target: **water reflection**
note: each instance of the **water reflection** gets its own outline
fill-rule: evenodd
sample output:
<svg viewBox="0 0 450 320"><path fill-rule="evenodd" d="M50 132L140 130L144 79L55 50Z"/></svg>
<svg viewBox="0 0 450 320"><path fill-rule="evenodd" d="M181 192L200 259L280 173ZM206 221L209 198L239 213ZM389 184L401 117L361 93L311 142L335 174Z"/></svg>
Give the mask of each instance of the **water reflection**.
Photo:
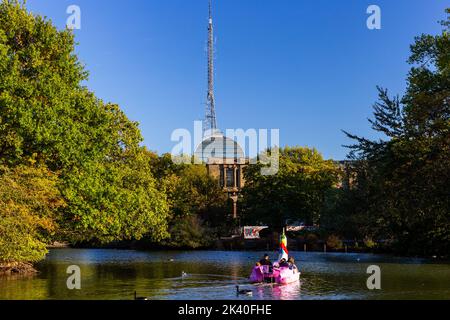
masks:
<svg viewBox="0 0 450 320"><path fill-rule="evenodd" d="M135 290L141 295L148 296L152 299L277 299L281 300L304 299L450 299L450 265L435 263L421 259L398 258L365 254L329 254L293 252L302 273L300 282L282 286L274 284L249 285L247 278L253 265L261 256L261 252L230 252L208 251L186 252L145 252L117 250L59 249L51 251L46 260L39 264L40 273L32 277L10 278L4 277L0 278L0 299L132 299ZM382 272L382 291L369 291L366 287L366 267L371 264L380 265ZM73 264L79 265L82 273L82 290L68 290L66 286L67 275L66 268ZM237 284L242 288L253 290L253 296L237 296L235 288ZM187 276L181 276L184 270Z"/></svg>
<svg viewBox="0 0 450 320"><path fill-rule="evenodd" d="M292 283L286 285L268 284L259 284L255 286L256 288L254 291L255 298L261 300L271 299L280 300L295 300L301 298L301 282L300 281Z"/></svg>

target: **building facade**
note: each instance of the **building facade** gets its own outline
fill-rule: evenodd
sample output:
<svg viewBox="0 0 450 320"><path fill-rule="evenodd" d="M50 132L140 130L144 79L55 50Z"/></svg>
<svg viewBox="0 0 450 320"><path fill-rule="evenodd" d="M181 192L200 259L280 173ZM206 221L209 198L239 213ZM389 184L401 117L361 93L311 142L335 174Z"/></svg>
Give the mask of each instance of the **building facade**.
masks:
<svg viewBox="0 0 450 320"><path fill-rule="evenodd" d="M233 205L232 215L234 219L238 219L237 204L240 193L245 184L243 171L248 162L242 149L237 142L232 139L226 137L216 130L215 133L205 138L202 142L196 149L194 157L206 165L209 175L216 179L219 185L232 201Z"/></svg>

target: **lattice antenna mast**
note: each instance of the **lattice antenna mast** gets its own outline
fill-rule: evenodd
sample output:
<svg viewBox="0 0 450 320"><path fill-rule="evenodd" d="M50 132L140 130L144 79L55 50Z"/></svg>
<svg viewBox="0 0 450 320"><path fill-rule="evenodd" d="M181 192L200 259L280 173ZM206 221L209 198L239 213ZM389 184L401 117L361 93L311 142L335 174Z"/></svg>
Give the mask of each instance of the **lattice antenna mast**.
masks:
<svg viewBox="0 0 450 320"><path fill-rule="evenodd" d="M211 130L212 134L217 128L215 109L214 84L214 34L213 30L212 9L212 0L209 0L209 14L208 37L208 84L207 101L207 105L205 121L205 130Z"/></svg>

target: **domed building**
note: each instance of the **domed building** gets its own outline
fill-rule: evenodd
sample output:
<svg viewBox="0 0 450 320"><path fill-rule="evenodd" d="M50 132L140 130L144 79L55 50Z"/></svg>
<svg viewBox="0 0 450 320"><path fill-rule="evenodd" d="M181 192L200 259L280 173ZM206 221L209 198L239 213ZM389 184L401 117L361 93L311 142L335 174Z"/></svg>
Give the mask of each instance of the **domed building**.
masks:
<svg viewBox="0 0 450 320"><path fill-rule="evenodd" d="M243 178L243 169L247 163L245 155L242 149L238 143L232 139L224 136L224 135L217 131L215 133L205 138L195 150L194 156L197 160L201 160L207 167L208 173L219 181L220 186L228 195L233 202L233 217L237 219L237 204L239 193L245 182Z"/></svg>
<svg viewBox="0 0 450 320"><path fill-rule="evenodd" d="M195 157L205 163L209 163L214 159L220 159L224 160L226 159L237 160L245 158L244 152L238 143L232 139L227 137L220 133L221 132L216 131L213 135L207 136L196 149L194 155Z"/></svg>

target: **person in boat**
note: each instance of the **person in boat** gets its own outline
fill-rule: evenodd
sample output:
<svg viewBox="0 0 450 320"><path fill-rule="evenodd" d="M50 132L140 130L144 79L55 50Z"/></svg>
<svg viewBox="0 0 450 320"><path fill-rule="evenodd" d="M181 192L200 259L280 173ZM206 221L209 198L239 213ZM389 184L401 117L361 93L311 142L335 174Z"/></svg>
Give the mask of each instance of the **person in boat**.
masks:
<svg viewBox="0 0 450 320"><path fill-rule="evenodd" d="M273 270L273 265L269 258L269 256L268 254L264 254L263 258L259 261L259 264L262 266L268 266L262 270L264 270L264 273L271 273Z"/></svg>
<svg viewBox="0 0 450 320"><path fill-rule="evenodd" d="M262 265L265 265L272 266L272 262L269 259L269 255L267 254L265 254L263 258L264 259L262 259L258 262Z"/></svg>
<svg viewBox="0 0 450 320"><path fill-rule="evenodd" d="M298 270L297 266L295 264L295 259L293 257L289 257L288 261L289 267L290 269L295 271Z"/></svg>
<svg viewBox="0 0 450 320"><path fill-rule="evenodd" d="M279 263L279 267L288 267L290 266L288 262L287 262L285 258L282 258Z"/></svg>

